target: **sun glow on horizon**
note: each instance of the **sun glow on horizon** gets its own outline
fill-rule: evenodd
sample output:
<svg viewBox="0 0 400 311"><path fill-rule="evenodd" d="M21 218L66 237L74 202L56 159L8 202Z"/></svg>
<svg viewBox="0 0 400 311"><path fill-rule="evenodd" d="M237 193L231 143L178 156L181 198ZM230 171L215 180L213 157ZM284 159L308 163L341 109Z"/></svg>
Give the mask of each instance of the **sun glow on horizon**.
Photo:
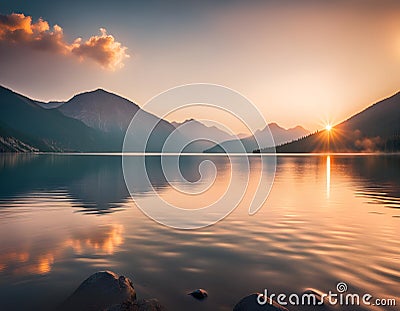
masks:
<svg viewBox="0 0 400 311"><path fill-rule="evenodd" d="M325 126L325 128L327 131L331 131L332 129L332 125L328 124Z"/></svg>

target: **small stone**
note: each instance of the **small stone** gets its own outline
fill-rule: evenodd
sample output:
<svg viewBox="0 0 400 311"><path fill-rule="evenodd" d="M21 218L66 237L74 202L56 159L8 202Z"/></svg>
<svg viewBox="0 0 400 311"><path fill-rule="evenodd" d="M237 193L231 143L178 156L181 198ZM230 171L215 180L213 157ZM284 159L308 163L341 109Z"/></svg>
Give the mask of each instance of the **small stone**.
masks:
<svg viewBox="0 0 400 311"><path fill-rule="evenodd" d="M204 298L208 297L208 295L207 291L203 289L197 289L193 291L187 294L190 295L195 298L199 300L206 299Z"/></svg>

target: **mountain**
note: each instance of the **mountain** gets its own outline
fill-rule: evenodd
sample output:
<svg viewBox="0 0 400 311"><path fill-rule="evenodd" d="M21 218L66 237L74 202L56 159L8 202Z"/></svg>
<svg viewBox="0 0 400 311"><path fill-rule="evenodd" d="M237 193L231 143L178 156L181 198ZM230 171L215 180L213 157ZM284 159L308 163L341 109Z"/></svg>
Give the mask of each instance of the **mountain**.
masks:
<svg viewBox="0 0 400 311"><path fill-rule="evenodd" d="M334 127L329 132L325 130L317 132L299 140L281 145L276 148L277 152L351 152L400 151L400 92L390 97L376 103Z"/></svg>
<svg viewBox="0 0 400 311"><path fill-rule="evenodd" d="M276 123L271 123L268 125L274 139L275 145L279 145L281 144L298 138L309 134L310 132L301 126L297 126L292 128L286 129L281 127ZM256 131L255 135L263 135L265 134L261 131Z"/></svg>
<svg viewBox="0 0 400 311"><path fill-rule="evenodd" d="M217 142L222 142L226 140L231 139L233 136L215 126L207 126L199 121L191 118L184 121L180 123L178 122L174 122L170 123L176 128L180 128L178 127L184 126L184 133L183 133L186 137L195 139L204 136L209 137Z"/></svg>
<svg viewBox="0 0 400 311"><path fill-rule="evenodd" d="M33 100L0 86L0 152L28 152L32 151L73 152L121 152L126 131L133 117L137 116L134 131L128 134L128 151L135 152L143 151L145 133L150 133L145 152L160 152L166 139L176 129L170 123L143 110L139 106L124 98L101 89L79 94L65 102L53 102L45 103ZM182 140L179 133L174 136L176 140Z"/></svg>
<svg viewBox="0 0 400 311"><path fill-rule="evenodd" d="M132 102L115 94L106 91L102 89L98 89L96 90L83 93L76 95L72 98L58 107L58 110L66 116L82 121L83 123L92 128L104 132L125 132L132 118L140 108L139 106Z"/></svg>
<svg viewBox="0 0 400 311"><path fill-rule="evenodd" d="M274 143L277 145L302 137L310 133L300 125L289 129L285 129L274 123L270 123L268 126L261 130L257 130L254 135L243 138L239 140L236 139L225 141L220 144L218 144L209 149L205 150L205 152L210 153L217 153L224 152L224 149L230 152L239 152L244 149L248 152L252 152L252 151L260 148L258 144L266 141L267 146L262 147L273 147ZM270 130L274 140L274 142L268 142L270 137L269 130Z"/></svg>
<svg viewBox="0 0 400 311"><path fill-rule="evenodd" d="M66 102L60 101L54 101L46 102L46 103L38 101L34 101L35 103L43 108L48 109L52 109L57 108L64 104Z"/></svg>
<svg viewBox="0 0 400 311"><path fill-rule="evenodd" d="M215 126L208 126L196 120L192 119L188 119L181 123L175 122L171 123L182 135L189 144L185 147L184 152L202 152L207 149L213 147L216 143L220 143L224 141L233 139L235 137L220 129Z"/></svg>
<svg viewBox="0 0 400 311"><path fill-rule="evenodd" d="M134 129L127 134L127 151L142 152L145 145L146 152L161 152L166 141L171 143L165 151L172 152L182 151L187 152L222 152L224 148L231 152L240 152L242 143L247 153L259 148L255 139L259 141L270 135L267 128L259 130L252 136L239 139L234 139L227 133L215 127L210 127L198 121L190 119L180 123L170 123L147 112L134 103L117 95L101 89L79 94L64 102L54 102L45 103L33 100L4 87L0 86L0 152L30 152L34 151L69 152L121 152L126 130L132 118L135 117ZM378 102L334 127L330 132L324 130L308 135L308 131L299 126L287 130L274 123L268 124L275 142L277 152L360 152L383 151L400 151L400 92L390 97ZM205 136L219 143L213 146L210 141L196 140ZM263 148L274 145L271 141L262 143ZM145 137L152 130L146 144ZM260 150L266 153L268 148Z"/></svg>
<svg viewBox="0 0 400 311"><path fill-rule="evenodd" d="M59 111L54 109L48 110L41 107L34 101L26 97L0 86L0 126L1 148L7 151L91 151L96 150L96 146L100 143L106 148L109 147L105 139L94 130L88 127L80 121L74 119L68 118Z"/></svg>
<svg viewBox="0 0 400 311"><path fill-rule="evenodd" d="M135 126L135 133L130 133L129 138L129 151L134 152L140 152L145 150L142 150L143 140L148 132L151 132L146 149L149 152L159 152L168 136L176 129L168 122L153 115L143 110L136 104L120 96L106 91L102 89L97 90L78 94L57 108L61 113L68 117L79 120L89 127L101 132L115 143L116 147L114 151L121 151L126 131L133 117L137 115L138 126ZM150 125L155 125L153 131Z"/></svg>
<svg viewBox="0 0 400 311"><path fill-rule="evenodd" d="M28 137L24 137L24 135L4 125L0 124L0 153L5 152L38 152L39 150L38 148L30 145L23 141L29 141Z"/></svg>
<svg viewBox="0 0 400 311"><path fill-rule="evenodd" d="M163 150L167 152L202 152L207 149L212 150L218 147L215 143L230 145L234 137L222 130L214 126L208 126L191 118L181 123L175 122L171 123L143 110L139 106L125 98L101 89L82 93L74 96L66 102L54 101L46 103L34 100L0 86L0 152L24 152L41 151L64 152L121 152L127 129L133 117L135 117L134 125L127 134L126 145L126 151L135 152L159 152ZM278 143L304 135L306 131L300 127L286 130L275 124L269 124L275 139ZM256 148L254 137L246 137L237 142L243 142L249 152ZM258 139L263 137L267 128L255 133Z"/></svg>

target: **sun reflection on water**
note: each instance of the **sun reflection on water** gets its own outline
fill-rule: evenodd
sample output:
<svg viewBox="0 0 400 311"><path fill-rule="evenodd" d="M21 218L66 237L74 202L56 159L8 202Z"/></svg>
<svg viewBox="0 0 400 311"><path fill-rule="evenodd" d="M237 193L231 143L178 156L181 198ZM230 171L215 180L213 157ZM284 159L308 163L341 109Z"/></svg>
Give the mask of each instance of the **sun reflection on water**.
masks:
<svg viewBox="0 0 400 311"><path fill-rule="evenodd" d="M329 154L326 159L326 192L328 200L330 198L330 194L331 178L331 159Z"/></svg>
<svg viewBox="0 0 400 311"><path fill-rule="evenodd" d="M279 156L275 185L266 203L255 216L248 216L248 205L257 183L257 167L263 158L251 157L252 173L246 195L238 208L219 224L199 230L189 231L173 230L155 223L142 213L131 200L125 200L124 192L117 189L121 183L116 183L113 178L107 178L105 183L95 183L80 170L88 163L76 160L79 166L67 169L75 173L82 173L82 177L60 175L60 183L54 186L54 181L37 186L47 165L29 174L33 184L24 184L26 167L13 187L8 183L0 190L0 293L8 291L6 302L23 305L23 301L18 300L21 290L33 292L46 304L48 296L69 295L85 277L98 270L110 269L131 277L140 294L149 297L157 297L168 309L199 310L192 300L181 299L187 289L201 286L214 293L205 309L231 309L238 299L252 291L265 288L286 293L300 291L304 288L312 287L322 291L329 290L339 279L347 282L355 292L370 292L377 297L391 297L397 294L400 275L398 268L400 224L399 206L400 164L398 156L357 156L326 154L322 155ZM123 202L123 208L114 213L90 214L82 213L74 207L79 197L86 202L99 202L98 193L103 193L101 203L105 206L114 201ZM225 178L229 170L219 156L222 178L216 180L215 189L208 192L209 197L217 196L226 186ZM153 166L153 178L162 189L161 195L166 198L174 198L175 192L159 181L157 167ZM117 172L121 169L118 160L108 168ZM19 164L11 163L10 180ZM102 160L93 168L99 170L105 164ZM8 189L7 195L1 195L3 189ZM383 307L370 310L387 311ZM187 205L185 200L175 200Z"/></svg>

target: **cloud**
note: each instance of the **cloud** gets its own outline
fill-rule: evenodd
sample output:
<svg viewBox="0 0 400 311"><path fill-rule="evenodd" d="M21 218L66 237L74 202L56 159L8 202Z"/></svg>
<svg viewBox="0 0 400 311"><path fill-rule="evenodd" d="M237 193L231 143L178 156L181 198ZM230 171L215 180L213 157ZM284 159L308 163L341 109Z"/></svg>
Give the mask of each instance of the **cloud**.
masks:
<svg viewBox="0 0 400 311"><path fill-rule="evenodd" d="M82 43L82 39L80 38L76 39L72 46L71 52L75 55L79 56L82 59L87 58L85 57L91 58L103 66L112 69L118 68L123 66L123 62L124 58L129 57L126 52L127 48L121 45L121 43L115 41L114 37L112 35L108 35L106 29L100 28L101 36L94 36L90 37L87 41Z"/></svg>
<svg viewBox="0 0 400 311"><path fill-rule="evenodd" d="M127 47L123 46L120 42L115 41L115 38L107 33L106 29L100 28L101 35L91 37L85 41L80 38L75 39L72 45L65 41L63 30L60 26L56 25L50 28L49 23L40 17L36 22L32 22L32 17L17 13L13 13L9 15L0 14L0 42L4 42L20 46L24 46L39 50L60 54L67 56L73 56L77 57L82 61L87 59L91 59L99 64L104 68L114 70L123 67L123 61L128 58Z"/></svg>

